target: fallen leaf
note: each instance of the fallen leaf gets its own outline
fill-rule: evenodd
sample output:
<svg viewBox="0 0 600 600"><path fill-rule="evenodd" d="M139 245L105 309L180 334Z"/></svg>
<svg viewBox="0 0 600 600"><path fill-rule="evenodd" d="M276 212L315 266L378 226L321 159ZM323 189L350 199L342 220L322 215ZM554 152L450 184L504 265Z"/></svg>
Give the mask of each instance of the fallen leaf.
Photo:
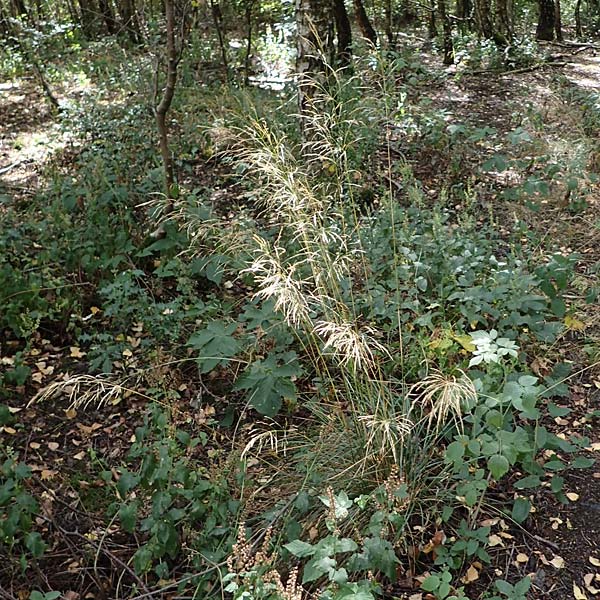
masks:
<svg viewBox="0 0 600 600"><path fill-rule="evenodd" d="M44 480L49 480L51 479L58 474L58 471L47 469L43 469L41 472L41 479Z"/></svg>
<svg viewBox="0 0 600 600"><path fill-rule="evenodd" d="M29 447L35 450L36 450L40 448L41 446L42 445L36 442L30 442Z"/></svg>
<svg viewBox="0 0 600 600"><path fill-rule="evenodd" d="M10 435L12 435L16 434L16 430L13 428L8 426L4 426L2 429L4 432Z"/></svg>
<svg viewBox="0 0 600 600"><path fill-rule="evenodd" d="M69 419L74 419L77 415L77 411L74 409L69 409L65 410L65 416Z"/></svg>
<svg viewBox="0 0 600 600"><path fill-rule="evenodd" d="M86 354L87 353L81 351L79 347L70 347L70 357L73 358L83 358Z"/></svg>
<svg viewBox="0 0 600 600"><path fill-rule="evenodd" d="M593 565L597 567L600 567L600 560L592 556L589 557L589 562Z"/></svg>
<svg viewBox="0 0 600 600"><path fill-rule="evenodd" d="M580 496L577 493L573 492L568 492L567 494L566 492L566 497L570 500L574 502L578 500Z"/></svg>
<svg viewBox="0 0 600 600"><path fill-rule="evenodd" d="M504 544L501 537L495 534L488 536L488 542L490 547L498 546L499 545L504 546Z"/></svg>
<svg viewBox="0 0 600 600"><path fill-rule="evenodd" d="M56 451L60 446L59 443L55 442L50 442L47 444L48 448L52 451Z"/></svg>
<svg viewBox="0 0 600 600"><path fill-rule="evenodd" d="M516 557L516 561L519 563L525 563L529 561L529 556L523 553L518 553Z"/></svg>
<svg viewBox="0 0 600 600"><path fill-rule="evenodd" d="M85 451L81 451L73 456L74 459L79 460L84 460L82 459L86 456L86 452Z"/></svg>
<svg viewBox="0 0 600 600"><path fill-rule="evenodd" d="M552 560L549 561L549 564L553 566L553 567L557 569L561 569L565 567L565 562L563 558L559 556L555 556Z"/></svg>
<svg viewBox="0 0 600 600"><path fill-rule="evenodd" d="M463 578L461 578L461 582L467 584L469 584L475 581L479 578L479 573L477 569L472 565L467 569L467 571Z"/></svg>
<svg viewBox="0 0 600 600"><path fill-rule="evenodd" d="M8 406L8 409L11 414L15 414L23 410L22 407L14 407Z"/></svg>
<svg viewBox="0 0 600 600"><path fill-rule="evenodd" d="M576 583L573 583L573 589L574 599L577 600L588 600L587 597L579 587Z"/></svg>

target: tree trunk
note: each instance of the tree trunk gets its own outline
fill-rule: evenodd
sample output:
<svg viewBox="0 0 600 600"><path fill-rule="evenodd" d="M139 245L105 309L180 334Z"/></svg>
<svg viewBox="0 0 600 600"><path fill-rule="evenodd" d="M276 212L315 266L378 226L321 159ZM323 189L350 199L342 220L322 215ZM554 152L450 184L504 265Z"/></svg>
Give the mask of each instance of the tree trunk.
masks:
<svg viewBox="0 0 600 600"><path fill-rule="evenodd" d="M338 63L342 66L347 66L351 63L352 55L352 34L350 21L346 9L344 0L334 0L334 12L337 35L337 57Z"/></svg>
<svg viewBox="0 0 600 600"><path fill-rule="evenodd" d="M538 5L539 11L538 22L536 32L536 38L539 40L552 41L554 38L554 27L555 11L554 0L538 0Z"/></svg>
<svg viewBox="0 0 600 600"><path fill-rule="evenodd" d="M164 170L165 190L168 199L172 199L174 195L174 174L173 163L168 142L168 129L166 121L166 117L171 105L175 90L177 75L178 58L175 43L175 25L173 0L164 0L166 24L166 45L167 73L166 82L161 100L157 107L155 112L158 131L160 148ZM167 213L172 209L172 202L167 207Z"/></svg>
<svg viewBox="0 0 600 600"><path fill-rule="evenodd" d="M321 0L296 0L297 48L296 70L298 79L298 102L300 115L304 115L315 93L318 83L324 83L327 63L332 55L333 45L333 37L331 27L333 19L332 5Z"/></svg>
<svg viewBox="0 0 600 600"><path fill-rule="evenodd" d="M219 4L214 0L210 0L211 12L217 35L222 61L222 65L226 82L229 82L229 66L224 34L223 29L223 19Z"/></svg>
<svg viewBox="0 0 600 600"><path fill-rule="evenodd" d="M363 37L371 42L375 46L377 43L377 34L370 21L365 10L362 0L354 0L354 6L356 18L360 30Z"/></svg>
<svg viewBox="0 0 600 600"><path fill-rule="evenodd" d="M498 37L503 38L503 42L506 44L511 42L513 38L512 17L512 3L508 0L496 0L495 9L495 29Z"/></svg>
<svg viewBox="0 0 600 600"><path fill-rule="evenodd" d="M244 61L244 83L247 87L249 85L250 69L250 63L252 48L252 34L253 30L252 23L252 13L255 0L246 0L245 6L246 30L247 41L246 50Z"/></svg>
<svg viewBox="0 0 600 600"><path fill-rule="evenodd" d="M84 34L88 38L93 38L97 32L97 22L98 8L94 0L79 0L81 21L81 28Z"/></svg>
<svg viewBox="0 0 600 600"><path fill-rule="evenodd" d="M427 12L428 37L433 40L433 39L437 38L438 33L437 30L436 15L436 11L435 0L429 0L429 9Z"/></svg>
<svg viewBox="0 0 600 600"><path fill-rule="evenodd" d="M114 35L117 31L117 24L109 0L99 0L99 5L100 11L102 15L106 30L109 35Z"/></svg>
<svg viewBox="0 0 600 600"><path fill-rule="evenodd" d="M458 28L461 34L465 34L470 28L469 26L471 14L471 8L472 8L470 0L456 0L456 15L458 23Z"/></svg>
<svg viewBox="0 0 600 600"><path fill-rule="evenodd" d="M494 34L491 16L491 11L490 0L475 0L474 5L475 21L479 35L487 39L493 39Z"/></svg>
<svg viewBox="0 0 600 600"><path fill-rule="evenodd" d="M452 26L447 13L445 0L438 0L438 12L442 22L443 34L444 64L449 65L453 64L453 55L452 32Z"/></svg>
<svg viewBox="0 0 600 600"><path fill-rule="evenodd" d="M575 8L575 16L576 34L579 39L583 36L581 20L581 0L577 0Z"/></svg>
<svg viewBox="0 0 600 600"><path fill-rule="evenodd" d="M561 5L560 0L554 0L555 2L554 21L555 39L560 42L564 41L563 40L562 24L561 15Z"/></svg>
<svg viewBox="0 0 600 600"><path fill-rule="evenodd" d="M122 25L125 29L130 40L135 44L141 42L141 33L135 9L134 0L120 0L119 5L119 10L121 17Z"/></svg>
<svg viewBox="0 0 600 600"><path fill-rule="evenodd" d="M388 45L390 48L394 48L395 44L395 38L393 32L393 19L392 0L385 0L384 4L385 26L385 33Z"/></svg>

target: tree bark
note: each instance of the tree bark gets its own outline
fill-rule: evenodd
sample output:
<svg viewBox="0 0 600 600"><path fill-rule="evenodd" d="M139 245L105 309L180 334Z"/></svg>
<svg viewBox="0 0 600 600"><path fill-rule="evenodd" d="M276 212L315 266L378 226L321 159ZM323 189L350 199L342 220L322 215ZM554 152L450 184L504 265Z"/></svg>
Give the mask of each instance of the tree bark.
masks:
<svg viewBox="0 0 600 600"><path fill-rule="evenodd" d="M214 0L210 0L211 13L217 34L219 46L221 54L223 71L224 71L225 80L229 83L229 66L224 34L223 29L223 20L221 11L218 3Z"/></svg>
<svg viewBox="0 0 600 600"><path fill-rule="evenodd" d="M99 0L99 8L102 15L106 30L109 35L114 35L117 31L117 24L109 0Z"/></svg>
<svg viewBox="0 0 600 600"><path fill-rule="evenodd" d="M168 141L168 129L166 121L167 114L170 108L174 95L177 77L178 58L175 43L175 25L173 0L164 0L166 24L166 45L167 73L166 82L161 100L157 107L155 112L159 138L159 142L163 165L165 185L165 191L167 198L172 199L174 192L174 174L173 163ZM173 207L171 202L167 207L167 211Z"/></svg>
<svg viewBox="0 0 600 600"><path fill-rule="evenodd" d="M453 55L452 32L452 26L447 13L445 0L438 0L438 12L442 23L443 35L444 63L445 65L449 65L453 64Z"/></svg>
<svg viewBox="0 0 600 600"><path fill-rule="evenodd" d="M562 24L561 13L561 5L560 0L554 0L555 4L554 9L555 7L554 14L554 23L555 39L560 42L564 41L563 40Z"/></svg>
<svg viewBox="0 0 600 600"><path fill-rule="evenodd" d="M496 0L495 7L495 29L498 37L503 38L503 42L506 44L511 42L513 38L512 15L512 3L508 0Z"/></svg>
<svg viewBox="0 0 600 600"><path fill-rule="evenodd" d="M342 66L347 66L351 63L352 57L352 34L350 21L346 9L344 0L334 0L334 12L337 35L337 57L338 63Z"/></svg>
<svg viewBox="0 0 600 600"><path fill-rule="evenodd" d="M365 9L362 0L354 0L354 6L356 18L360 30L363 37L371 42L375 46L377 43L377 34L368 17Z"/></svg>
<svg viewBox="0 0 600 600"><path fill-rule="evenodd" d="M475 21L479 35L487 39L493 39L494 35L493 26L491 16L491 11L490 0L475 0L474 3Z"/></svg>
<svg viewBox="0 0 600 600"><path fill-rule="evenodd" d="M538 0L538 6L539 10L538 21L536 32L536 38L539 40L552 41L554 38L554 27L555 11L554 0Z"/></svg>
<svg viewBox="0 0 600 600"><path fill-rule="evenodd" d="M577 0L575 8L575 16L576 34L578 38L581 38L583 35L581 20L581 0Z"/></svg>
<svg viewBox="0 0 600 600"><path fill-rule="evenodd" d="M253 30L252 23L252 13L255 0L246 0L245 4L246 32L247 41L246 50L244 61L244 83L247 87L249 83L250 60L252 49L252 34Z"/></svg>

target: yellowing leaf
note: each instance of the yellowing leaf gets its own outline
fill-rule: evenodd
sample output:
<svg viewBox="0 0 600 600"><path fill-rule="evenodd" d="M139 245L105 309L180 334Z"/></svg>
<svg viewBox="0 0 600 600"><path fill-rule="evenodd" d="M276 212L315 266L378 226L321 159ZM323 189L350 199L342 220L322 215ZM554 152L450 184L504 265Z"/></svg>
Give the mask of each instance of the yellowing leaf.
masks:
<svg viewBox="0 0 600 600"><path fill-rule="evenodd" d="M588 600L587 596L586 596L576 583L573 583L573 589L574 599L577 600Z"/></svg>
<svg viewBox="0 0 600 600"><path fill-rule="evenodd" d="M564 319L564 324L569 330L576 331L582 331L585 327L585 323L581 321L575 317L571 315L567 315Z"/></svg>
<svg viewBox="0 0 600 600"><path fill-rule="evenodd" d="M464 335L456 335L452 336L454 340L458 342L463 348L469 352L474 352L477 347L473 344L471 336L462 334Z"/></svg>
<svg viewBox="0 0 600 600"><path fill-rule="evenodd" d="M100 308L96 307L97 306L94 306L90 307L90 312L94 315L96 315L99 311L100 313Z"/></svg>

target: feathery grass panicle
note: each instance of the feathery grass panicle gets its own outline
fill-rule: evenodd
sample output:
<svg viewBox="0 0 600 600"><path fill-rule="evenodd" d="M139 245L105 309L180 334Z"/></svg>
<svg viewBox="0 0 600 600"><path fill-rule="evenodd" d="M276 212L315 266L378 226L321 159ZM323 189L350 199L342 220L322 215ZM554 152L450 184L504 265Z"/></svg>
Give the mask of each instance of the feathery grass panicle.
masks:
<svg viewBox="0 0 600 600"><path fill-rule="evenodd" d="M109 374L92 375L82 374L67 377L63 380L53 382L35 395L29 403L43 402L64 394L68 395L71 409L88 408L92 403L98 408L110 404L116 404L126 394L136 393L124 385L111 380Z"/></svg>
<svg viewBox="0 0 600 600"><path fill-rule="evenodd" d="M359 371L368 374L373 374L376 370L375 350L387 355L387 349L374 338L375 331L368 327L358 328L354 323L346 322L335 322L322 320L316 323L314 330L325 342L323 348L324 352L330 349L342 367L350 367L354 375Z"/></svg>
<svg viewBox="0 0 600 600"><path fill-rule="evenodd" d="M477 392L472 381L464 372L460 371L460 376L446 375L439 371L435 371L420 382L413 386L413 390L418 392L418 401L430 407L429 413L427 418L430 425L433 424L437 431L444 426L450 414L457 425L462 428L462 419L464 404L477 401Z"/></svg>

